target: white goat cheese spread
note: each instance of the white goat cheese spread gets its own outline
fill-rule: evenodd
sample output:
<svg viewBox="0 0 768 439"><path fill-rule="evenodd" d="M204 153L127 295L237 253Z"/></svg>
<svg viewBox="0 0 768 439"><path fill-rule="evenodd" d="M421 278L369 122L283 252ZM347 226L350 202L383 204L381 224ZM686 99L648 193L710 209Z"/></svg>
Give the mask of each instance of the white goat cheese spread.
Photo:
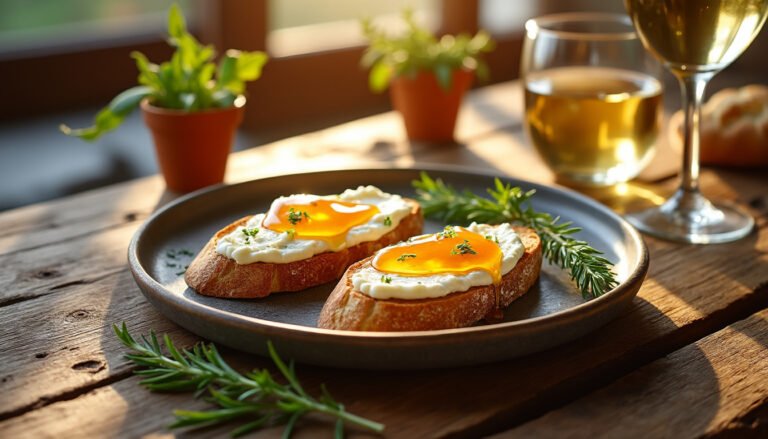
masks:
<svg viewBox="0 0 768 439"><path fill-rule="evenodd" d="M216 252L233 260L239 264L248 264L257 262L276 263L286 263L306 259L321 253L331 251L335 252L365 242L376 240L397 227L402 220L410 214L411 206L401 196L386 193L371 185L346 190L340 195L321 196L302 194L307 200L316 199L336 200L374 205L378 208L379 212L366 222L352 227L346 232L346 239L340 246L333 248L327 241L319 239L303 239L286 232L276 232L261 226L267 213L257 214L251 217L244 226L238 226L235 230L219 239L216 246ZM252 231L257 228L257 233L248 234L244 231Z"/></svg>

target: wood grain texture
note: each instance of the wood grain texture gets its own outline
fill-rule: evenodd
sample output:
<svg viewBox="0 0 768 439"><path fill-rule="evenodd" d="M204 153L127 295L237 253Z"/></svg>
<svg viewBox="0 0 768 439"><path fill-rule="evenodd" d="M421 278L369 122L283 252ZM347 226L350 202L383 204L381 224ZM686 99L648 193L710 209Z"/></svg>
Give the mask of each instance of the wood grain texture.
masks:
<svg viewBox="0 0 768 439"><path fill-rule="evenodd" d="M109 326L126 320L135 333L146 333L149 328L169 333L186 346L198 339L167 321L145 301L127 271L125 256L129 239L145 216L177 195L165 192L160 178L156 176L0 214L0 400L0 437L26 437L87 435L133 437L144 434L165 435L172 408L205 407L183 396L153 395L138 387ZM298 366L298 374L307 388L317 390L322 381L349 410L387 424L387 437L472 437L509 430L579 398L590 398L597 389L649 363L671 361L674 367L697 373L697 359L679 353L689 349L700 352L720 338L695 342L768 306L768 179L763 171L703 170L702 187L705 194L746 204L757 217L758 229L744 240L718 246L687 246L646 238L652 256L649 274L632 308L617 320L597 332L568 345L525 358L469 368L414 372L369 372ZM398 166L431 163L461 164L495 173L548 183L553 177L526 142L520 125L522 100L518 84L503 84L476 91L462 113L457 135L461 146L414 145L404 141L397 114L389 113L234 154L227 175L228 182L294 172L369 165ZM715 390L719 401L734 401L712 415L722 432L745 423L766 407L759 385L741 401L737 391L747 366L733 361L732 366L702 370L704 378L716 371L718 381L729 385ZM241 368L262 367L268 362L258 357L227 351L226 358ZM304 422L296 437L330 436L331 428L324 422ZM751 340L765 340L765 324L749 323ZM739 330L730 329L717 333L730 343L743 344ZM749 352L750 358L764 359L765 343ZM194 434L200 438L227 432L225 428ZM281 429L270 429L255 436L274 437ZM716 358L725 360L729 348L725 345ZM719 377L731 373L735 382Z"/></svg>
<svg viewBox="0 0 768 439"><path fill-rule="evenodd" d="M389 424L392 437L407 435L438 436L495 427L530 411L537 412L550 401L587 392L605 380L632 370L637 364L656 358L711 332L748 308L765 306L768 301L766 270L759 268L766 260L754 259L750 265L741 258L728 264L722 256L745 251L718 247L682 247L664 243L652 242L653 262L649 280L640 292L640 299L627 314L599 332L568 346L526 358L478 367L430 372L377 373L356 371L349 372L301 366L298 372L310 387L327 381L336 397L346 402L349 409ZM140 333L150 327L163 331L171 325L147 305L127 275L123 275L94 288L75 287L66 294L57 295L61 302L47 298L28 301L4 308L3 322L16 315L14 322L40 322L28 330L40 335L33 337L13 331L13 358L18 354L18 362L8 365L1 376L14 376L2 386L7 401L33 402L43 400L125 371L124 366L112 366L122 351L105 326L118 319L129 321ZM715 273L689 288L677 280L673 269L677 258L702 259L704 265L719 264L721 273ZM85 355L72 359L65 351L34 367L33 356L51 347L69 346L70 339L75 341ZM64 319L84 303L90 303L88 329L79 324L45 325L57 318ZM82 360L110 365L95 374L76 373L71 367ZM140 400L142 404L151 404L153 410L168 412L174 407L165 399L151 396ZM454 395L471 395L457 407ZM254 363L246 356L230 356L243 363ZM12 375L15 370L26 370L24 379ZM36 300L44 300L48 306L40 308ZM4 346L8 339L5 331L2 338ZM758 249L766 250L764 239ZM310 426L307 434L318 432ZM62 354L67 361L56 361Z"/></svg>
<svg viewBox="0 0 768 439"><path fill-rule="evenodd" d="M73 285L60 289L55 295L37 298L0 308L0 343L3 347L3 359L0 363L0 401L0 419L30 408L47 404L52 401L77 397L80 388L101 387L130 373L130 364L122 358L123 352L122 346L112 332L111 325L126 321L138 333L147 333L150 327L159 332L167 332L178 338L182 345L190 345L195 338L159 315L138 291L127 268L123 267L119 272L91 283ZM120 286L131 286L127 290Z"/></svg>
<svg viewBox="0 0 768 439"><path fill-rule="evenodd" d="M749 417L753 410L768 405L768 309L693 343L622 378L608 386L524 425L495 436L499 439L520 437L533 438L652 437L665 438L707 437L742 430L747 425L753 434L768 434L768 417Z"/></svg>

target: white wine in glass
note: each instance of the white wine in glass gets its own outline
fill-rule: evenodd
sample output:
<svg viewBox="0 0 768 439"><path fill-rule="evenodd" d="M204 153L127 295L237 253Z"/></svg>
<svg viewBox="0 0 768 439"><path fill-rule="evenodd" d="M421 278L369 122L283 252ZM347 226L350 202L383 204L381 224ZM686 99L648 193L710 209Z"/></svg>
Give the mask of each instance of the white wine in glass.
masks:
<svg viewBox="0 0 768 439"><path fill-rule="evenodd" d="M699 191L699 130L700 110L706 85L709 79L736 59L751 44L768 16L768 0L625 0L626 8L645 47L663 62L677 78L681 85L684 111L684 144L681 186L669 200L659 207L628 215L628 220L641 230L655 236L690 243L712 243L732 241L748 235L754 226L754 219L745 211L733 205L709 202Z"/></svg>
<svg viewBox="0 0 768 439"><path fill-rule="evenodd" d="M636 176L651 158L659 128L659 117L662 100L662 85L655 77L641 72L607 67L571 66L547 69L527 74L525 91L526 113L526 126L532 142L543 159L558 176L567 176L566 181L578 185L609 185L626 181Z"/></svg>

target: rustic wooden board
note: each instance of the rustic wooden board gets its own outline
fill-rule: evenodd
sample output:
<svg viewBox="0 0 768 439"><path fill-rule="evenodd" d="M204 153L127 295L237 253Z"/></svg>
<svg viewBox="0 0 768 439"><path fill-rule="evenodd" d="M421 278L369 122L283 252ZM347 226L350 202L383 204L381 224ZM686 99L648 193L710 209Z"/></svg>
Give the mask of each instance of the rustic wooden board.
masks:
<svg viewBox="0 0 768 439"><path fill-rule="evenodd" d="M708 437L728 433L734 437L740 434L753 436L768 435L768 418L764 409L768 402L768 309L693 343L626 376L606 387L519 427L498 435L494 438L541 438L646 437L667 438Z"/></svg>
<svg viewBox="0 0 768 439"><path fill-rule="evenodd" d="M0 266L4 267L3 275L0 275L0 303L5 305L33 298L54 294L71 285L85 285L116 273L125 270L128 242L139 225L138 221L46 246L0 256Z"/></svg>
<svg viewBox="0 0 768 439"><path fill-rule="evenodd" d="M608 387L510 432L514 437L612 435L651 432L654 437L691 437L737 427L749 418L750 410L765 404L768 387L768 310L707 337L694 345L689 345L619 380ZM389 423L388 437L413 437L442 436L446 431L437 428L438 421L460 423L475 412L488 393L487 389L473 389L473 384L488 384L483 380L477 381L488 370L476 368L451 372L446 371L391 374L348 372L346 378L331 370L310 371L309 377L326 375L335 396L348 401L347 408ZM163 426L171 422L171 408L205 408L205 404L177 395L149 394L139 387L137 378L131 378L86 392L77 398L56 403L0 423L0 430L11 437L70 436L74 434L97 434L124 437L165 433ZM499 364L500 369L509 367L510 379L519 391L525 391L525 381L541 378L534 370L542 364L535 361L529 367L522 369L517 364ZM448 399L442 404L431 403L428 407L418 407L402 398L441 390ZM310 422L302 426L296 437L315 437L320 433L329 434L329 424ZM300 366L299 373L303 381L312 384L310 391L316 391L317 381L309 380ZM200 432L199 437L207 437L214 432L223 433L226 429ZM278 435L278 428L262 432L263 436ZM584 431L583 425L599 426L596 430ZM531 373L526 377L515 378L524 369ZM251 366L262 365L263 361L251 362ZM227 358L243 359L228 353ZM464 400L457 400L457 395L464 395ZM344 381L340 391L338 381ZM75 416L79 423L70 422Z"/></svg>
<svg viewBox="0 0 768 439"><path fill-rule="evenodd" d="M651 241L652 263L648 281L641 290L636 306L622 318L598 333L563 348L523 359L468 369L388 374L355 371L349 372L307 367L299 368L309 386L327 380L338 398L348 402L348 407L388 424L393 434L449 434L476 428L480 432L502 425L521 413L538 412L553 398L571 397L592 390L596 384L632 370L638 364L660 357L725 325L747 312L768 304L767 231L762 229L759 241L748 241L722 246L687 246ZM126 372L125 363L119 360L121 350L106 326L124 319L141 332L150 328L182 334L146 304L126 271L86 286L75 286L45 299L43 308L33 299L2 308L2 321L31 325L25 333L3 329L2 344L11 346L9 358L19 359L2 365L0 376L11 376L2 389L13 412L40 401L56 400L82 387L95 388L123 378ZM72 340L79 349L75 351L58 351L36 363L29 364L36 354L52 351L52 347L70 346ZM693 283L679 277L681 259L698 281ZM476 395L463 407L457 407L449 395ZM89 374L72 367L82 362L91 362L98 371ZM151 405L158 410L166 412L173 408L150 396ZM406 412L418 419L418 424L401 423ZM87 312L87 318L74 324L67 321L80 316L79 310ZM407 402L402 399L403 389L410 389ZM745 254L743 258L727 257L733 254ZM750 257L753 247L757 257ZM509 377L499 383L499 376ZM235 356L244 362L253 361Z"/></svg>
<svg viewBox="0 0 768 439"><path fill-rule="evenodd" d="M3 402L0 406L0 420L33 407L44 405L56 400L73 398L91 388L103 386L130 375L129 364L122 358L123 352L120 343L112 332L111 324L126 321L140 333L152 329L174 335L184 345L192 344L193 336L177 327L157 313L138 291L127 268L123 267L119 272L85 285L78 284L60 289L55 295L21 302L0 308L0 338L3 349L3 360L0 364L0 392Z"/></svg>
<svg viewBox="0 0 768 439"><path fill-rule="evenodd" d="M176 195L164 191L160 177L149 178L0 214L0 344L3 348L0 377L0 437L93 435L133 437L142 434L166 434L172 408L204 407L203 402L189 402L185 396L151 395L139 387L109 326L125 319L137 334L152 328L173 335L184 346L198 339L165 320L142 298L124 263L129 238L147 215ZM299 366L299 375L308 388L316 390L321 382L328 382L331 392L351 410L387 424L390 437L474 436L501 431L541 415L558 406L593 392L596 388L679 349L768 305L768 181L763 171L705 171L701 179L705 193L749 205L758 217L759 230L740 242L715 246L686 246L649 239L651 269L633 309L603 330L562 348L517 360L466 369L392 373L337 370ZM235 154L228 170L227 182L294 172L369 165L411 166L417 163L454 163L547 183L553 178L526 142L520 126L520 103L508 99L519 95L519 87L493 86L500 88L474 94L471 105L463 111L457 136L462 146L437 147L405 143L397 115L390 113ZM262 367L268 363L263 359L228 351L226 358L241 368ZM305 424L298 437L330 435L326 423ZM222 428L198 434L202 437L226 432ZM279 435L278 428L261 433L265 436Z"/></svg>
<svg viewBox="0 0 768 439"><path fill-rule="evenodd" d="M156 208L164 190L164 186L160 177L152 177L120 184L103 189L90 191L42 204L33 205L5 212L0 217L0 256L21 252L75 239L97 231L121 226L127 223L137 223L143 220Z"/></svg>

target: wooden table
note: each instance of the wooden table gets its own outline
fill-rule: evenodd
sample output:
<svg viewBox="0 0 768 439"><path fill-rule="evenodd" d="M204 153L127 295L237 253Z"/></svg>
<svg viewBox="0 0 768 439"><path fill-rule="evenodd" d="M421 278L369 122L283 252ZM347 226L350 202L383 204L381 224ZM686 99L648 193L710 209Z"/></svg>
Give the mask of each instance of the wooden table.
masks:
<svg viewBox="0 0 768 439"><path fill-rule="evenodd" d="M471 437L496 434L500 437L678 437L767 435L768 429L768 184L764 170L747 172L705 169L702 179L704 192L714 197L734 199L751 209L759 228L747 238L731 244L707 246L683 245L646 238L651 255L650 272L632 307L624 315L598 331L568 345L525 358L469 368L395 373L338 370L299 365L298 376L313 391L322 383L352 412L386 423L386 437ZM191 345L199 338L174 325L153 309L140 293L126 266L126 248L135 230L154 210L171 199L159 177L150 177L0 214L0 437L104 437L169 436L172 408L201 409L209 406L186 395L153 394L140 387L122 347L111 331L110 324L125 321L134 333L167 332L182 345ZM551 182L553 178L525 141L521 126L521 95L517 82L486 87L475 92L462 111L458 137L462 145L439 148L407 144L396 114L381 115L234 154L227 177L229 182L300 171L386 163L397 168L430 163L459 164L535 181ZM241 368L271 367L269 360L223 349L224 358ZM300 425L296 437L328 437L333 433L331 424L310 419ZM656 187L673 187L675 178L649 175ZM226 434L229 427L190 433L191 438ZM278 436L282 428L271 428L254 436Z"/></svg>

